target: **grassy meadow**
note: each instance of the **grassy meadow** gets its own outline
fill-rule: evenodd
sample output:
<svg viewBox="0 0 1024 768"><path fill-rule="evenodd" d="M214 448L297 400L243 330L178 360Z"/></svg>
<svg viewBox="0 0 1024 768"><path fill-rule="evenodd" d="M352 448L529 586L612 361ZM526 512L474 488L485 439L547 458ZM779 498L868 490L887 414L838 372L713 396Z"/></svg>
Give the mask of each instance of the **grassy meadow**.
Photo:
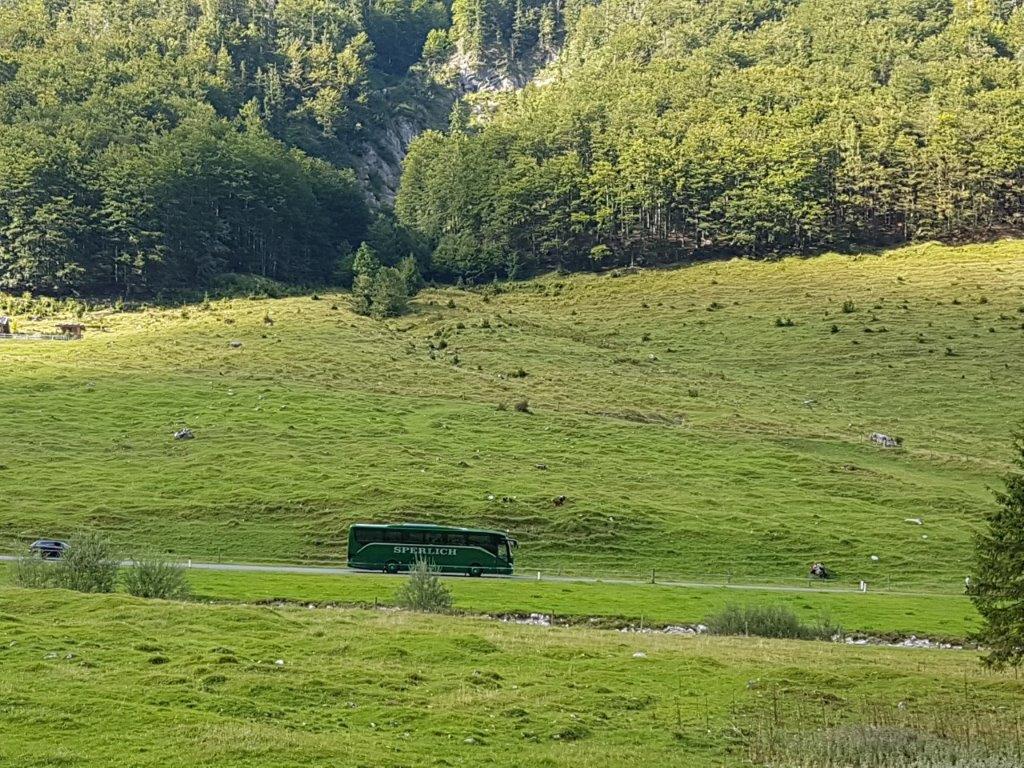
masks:
<svg viewBox="0 0 1024 768"><path fill-rule="evenodd" d="M838 766L821 758L801 764L808 738L843 740L855 733L860 749L884 747L895 737L908 740L911 755L933 749L945 754L969 746L975 756L994 751L1005 759L985 765L1010 766L1020 755L1018 725L1024 682L1010 674L985 672L970 652L844 647L830 643L624 634L599 630L514 626L483 619L443 617L387 611L178 603L0 587L0 764L22 766L280 766L539 766L744 765L782 755L790 765Z"/></svg>
<svg viewBox="0 0 1024 768"><path fill-rule="evenodd" d="M826 619L848 633L867 633L884 637L913 635L957 641L968 639L979 627L979 617L967 597L941 594L843 593L828 591L795 593L725 588L684 588L644 584L528 582L454 577L444 580L454 596L456 610L474 614L543 614L575 623L619 626L623 621L638 626L695 625L729 605L783 605L809 625ZM188 578L198 600L255 603L292 602L302 604L357 606L390 605L404 576L369 575L356 578L346 577L211 572L192 570Z"/></svg>
<svg viewBox="0 0 1024 768"><path fill-rule="evenodd" d="M84 317L89 329L82 342L0 342L0 540L12 552L33 538L98 527L131 552L154 551L198 559L265 561L340 561L347 527L353 521L426 520L509 529L521 542L519 566L546 571L664 577L784 583L802 581L811 562L824 561L846 585L865 578L873 587L961 589L970 568L970 537L1008 466L1008 436L1024 415L1019 392L1024 365L1024 242L1005 241L959 248L924 245L885 253L762 262L731 261L635 274L555 276L483 290L431 289L418 296L411 315L382 323L351 314L344 294L214 302L126 313L98 312ZM868 441L875 430L902 438L902 448L890 451ZM54 319L16 318L22 330L49 329ZM176 442L171 433L187 424L196 439ZM527 400L529 414L512 407Z"/></svg>

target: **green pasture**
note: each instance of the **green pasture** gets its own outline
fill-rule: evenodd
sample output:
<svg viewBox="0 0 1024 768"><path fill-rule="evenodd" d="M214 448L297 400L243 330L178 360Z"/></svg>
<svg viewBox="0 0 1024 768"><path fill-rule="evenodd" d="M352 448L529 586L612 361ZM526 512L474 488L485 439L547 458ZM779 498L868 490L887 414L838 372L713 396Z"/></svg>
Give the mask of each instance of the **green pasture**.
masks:
<svg viewBox="0 0 1024 768"><path fill-rule="evenodd" d="M773 744L807 733L832 733L883 722L918 740L968 738L976 754L985 743L1012 751L1024 686L1014 675L985 672L971 652L851 647L827 643L625 634L605 630L516 626L480 618L441 617L385 611L176 603L5 587L0 590L0 764L22 766L280 766L536 766L747 765L769 733Z"/></svg>
<svg viewBox="0 0 1024 768"><path fill-rule="evenodd" d="M342 561L346 528L352 521L432 521L508 529L522 542L518 565L525 570L643 577L653 569L666 578L799 583L815 560L834 568L841 583L959 591L970 570L970 541L1008 464L1008 434L1024 415L1020 392L1024 363L1024 243L1006 241L959 248L924 245L885 253L762 262L731 261L635 274L557 276L481 290L436 289L419 295L409 316L382 323L351 314L344 294L254 300L240 299L127 313L92 313L83 342L0 342L0 542L11 552L38 536L65 536L86 528L102 529L129 553L154 551L184 558L271 562ZM901 449L884 449L867 440L873 431L902 438ZM17 318L21 329L48 329L54 318ZM171 433L187 424L196 439L176 442Z"/></svg>

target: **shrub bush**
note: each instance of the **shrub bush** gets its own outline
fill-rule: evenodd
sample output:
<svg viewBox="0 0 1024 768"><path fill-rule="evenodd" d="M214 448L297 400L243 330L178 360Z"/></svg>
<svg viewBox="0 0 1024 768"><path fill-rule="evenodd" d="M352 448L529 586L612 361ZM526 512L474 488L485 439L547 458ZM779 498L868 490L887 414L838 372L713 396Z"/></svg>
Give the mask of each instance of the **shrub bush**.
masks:
<svg viewBox="0 0 1024 768"><path fill-rule="evenodd" d="M450 591L440 580L437 569L425 559L419 557L410 570L409 577L396 594L395 601L399 607L409 610L434 613L449 613L453 605L453 599Z"/></svg>
<svg viewBox="0 0 1024 768"><path fill-rule="evenodd" d="M12 584L25 588L47 588L57 586L58 574L58 563L50 562L36 556L26 556L15 561L10 571Z"/></svg>
<svg viewBox="0 0 1024 768"><path fill-rule="evenodd" d="M191 592L184 567L158 558L137 559L124 573L123 581L126 591L130 594L137 597L165 599L187 599Z"/></svg>
<svg viewBox="0 0 1024 768"><path fill-rule="evenodd" d="M99 534L87 533L71 540L69 548L63 553L57 569L56 586L83 592L113 592L116 587L118 573L120 566L120 559L110 543Z"/></svg>
<svg viewBox="0 0 1024 768"><path fill-rule="evenodd" d="M824 618L815 625L804 624L790 609L779 605L746 605L742 606L728 605L719 613L711 616L704 621L711 634L751 636L812 640L813 639L830 639L841 631Z"/></svg>

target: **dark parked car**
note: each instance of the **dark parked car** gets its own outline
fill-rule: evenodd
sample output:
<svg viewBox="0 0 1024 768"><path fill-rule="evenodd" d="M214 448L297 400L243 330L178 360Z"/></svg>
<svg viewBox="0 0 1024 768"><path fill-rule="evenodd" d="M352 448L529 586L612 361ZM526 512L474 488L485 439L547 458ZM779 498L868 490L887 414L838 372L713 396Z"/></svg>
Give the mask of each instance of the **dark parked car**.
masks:
<svg viewBox="0 0 1024 768"><path fill-rule="evenodd" d="M59 559L69 547L69 543L59 540L45 539L41 539L32 543L29 548L32 554L37 554L44 559Z"/></svg>

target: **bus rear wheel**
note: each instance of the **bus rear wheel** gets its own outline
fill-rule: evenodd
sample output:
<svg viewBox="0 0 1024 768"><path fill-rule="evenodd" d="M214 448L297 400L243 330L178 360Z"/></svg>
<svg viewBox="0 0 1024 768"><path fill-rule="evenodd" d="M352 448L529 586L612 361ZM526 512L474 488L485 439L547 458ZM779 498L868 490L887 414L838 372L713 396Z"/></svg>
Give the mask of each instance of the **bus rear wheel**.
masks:
<svg viewBox="0 0 1024 768"><path fill-rule="evenodd" d="M482 575L482 568L477 564L472 564L469 568L468 574L472 577L478 577Z"/></svg>
<svg viewBox="0 0 1024 768"><path fill-rule="evenodd" d="M391 561L387 562L384 566L384 572L390 574L397 574L399 570L399 565L397 561Z"/></svg>

